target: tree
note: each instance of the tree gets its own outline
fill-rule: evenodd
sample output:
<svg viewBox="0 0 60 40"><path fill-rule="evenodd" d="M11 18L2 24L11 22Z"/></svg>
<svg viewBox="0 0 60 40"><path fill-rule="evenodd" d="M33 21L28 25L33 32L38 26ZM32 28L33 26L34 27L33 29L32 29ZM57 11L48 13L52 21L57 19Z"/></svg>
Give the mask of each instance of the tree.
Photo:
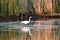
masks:
<svg viewBox="0 0 60 40"><path fill-rule="evenodd" d="M37 15L41 15L41 11L40 4L40 0L32 0L34 8L35 8L35 12Z"/></svg>

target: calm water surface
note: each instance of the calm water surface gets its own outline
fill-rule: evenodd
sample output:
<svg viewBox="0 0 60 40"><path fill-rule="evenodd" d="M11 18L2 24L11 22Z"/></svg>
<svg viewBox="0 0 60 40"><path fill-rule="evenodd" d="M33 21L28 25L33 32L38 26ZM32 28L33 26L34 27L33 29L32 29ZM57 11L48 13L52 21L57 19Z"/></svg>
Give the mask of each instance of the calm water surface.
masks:
<svg viewBox="0 0 60 40"><path fill-rule="evenodd" d="M41 20L37 19L36 21L32 21L28 24L27 25L23 24L19 21L11 22L0 22L0 40L60 40L60 19L55 19L45 20ZM27 33L21 31L21 27L22 29L24 27L29 27L31 30L32 35L30 35L32 36L28 35L28 31Z"/></svg>

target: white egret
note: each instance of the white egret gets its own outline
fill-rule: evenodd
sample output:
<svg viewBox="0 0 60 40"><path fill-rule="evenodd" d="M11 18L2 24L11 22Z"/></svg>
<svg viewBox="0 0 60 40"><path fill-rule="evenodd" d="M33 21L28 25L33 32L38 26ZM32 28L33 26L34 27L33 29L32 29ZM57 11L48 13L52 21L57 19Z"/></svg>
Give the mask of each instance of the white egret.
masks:
<svg viewBox="0 0 60 40"><path fill-rule="evenodd" d="M20 22L24 24L29 24L31 22L31 18L32 18L30 15L29 20L23 21Z"/></svg>

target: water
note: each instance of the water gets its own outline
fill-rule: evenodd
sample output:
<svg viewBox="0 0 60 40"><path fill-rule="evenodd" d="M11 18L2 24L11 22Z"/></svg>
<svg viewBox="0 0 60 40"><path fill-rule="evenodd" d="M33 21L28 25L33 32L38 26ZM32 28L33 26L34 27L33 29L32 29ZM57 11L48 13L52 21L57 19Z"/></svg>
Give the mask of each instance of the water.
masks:
<svg viewBox="0 0 60 40"><path fill-rule="evenodd" d="M32 21L28 24L27 25L23 24L19 21L11 22L1 22L0 25L0 40L60 40L60 19L55 19L45 20L41 20L37 19L36 21ZM22 32L21 29L22 28L24 27L29 27L31 30L32 35L31 36L27 33L29 32Z"/></svg>

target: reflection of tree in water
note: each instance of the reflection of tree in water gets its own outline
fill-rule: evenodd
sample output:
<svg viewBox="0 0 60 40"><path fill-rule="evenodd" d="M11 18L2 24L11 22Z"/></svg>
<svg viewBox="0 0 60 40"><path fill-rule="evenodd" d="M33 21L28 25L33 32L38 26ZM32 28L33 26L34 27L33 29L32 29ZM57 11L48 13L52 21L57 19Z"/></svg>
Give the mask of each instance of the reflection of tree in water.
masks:
<svg viewBox="0 0 60 40"><path fill-rule="evenodd" d="M12 30L8 32L0 32L0 34L1 35L0 38L2 40L8 39L8 40L52 40L53 39L53 40L60 40L58 39L60 37L60 34L59 33L57 34L57 32L52 31L52 28L49 28L49 29L40 29L41 28L41 25L44 25L45 28L52 27L52 21L49 20L49 21L45 20L43 21L43 20L40 20L40 18L36 18L35 20L37 21L34 22L34 24L37 24L37 26L34 26L35 28L34 28L31 30L32 35L30 36L28 35L28 33L23 33L23 32L18 33L14 31L14 32ZM48 24L46 25L46 24ZM45 24L45 25L44 24ZM38 26L39 25L39 26Z"/></svg>
<svg viewBox="0 0 60 40"><path fill-rule="evenodd" d="M38 30L38 36L39 37L41 38L38 40L49 40L51 36L51 31L52 33L51 28L50 29L40 29L40 32L38 29L39 29L40 28L42 27L40 26L36 27L38 28L37 31ZM50 27L52 27L52 21L50 21L50 24L44 26L44 28ZM41 22L35 22L35 24L44 25L41 23L45 23L46 25L46 23L39 20ZM42 33L42 37L41 35Z"/></svg>

